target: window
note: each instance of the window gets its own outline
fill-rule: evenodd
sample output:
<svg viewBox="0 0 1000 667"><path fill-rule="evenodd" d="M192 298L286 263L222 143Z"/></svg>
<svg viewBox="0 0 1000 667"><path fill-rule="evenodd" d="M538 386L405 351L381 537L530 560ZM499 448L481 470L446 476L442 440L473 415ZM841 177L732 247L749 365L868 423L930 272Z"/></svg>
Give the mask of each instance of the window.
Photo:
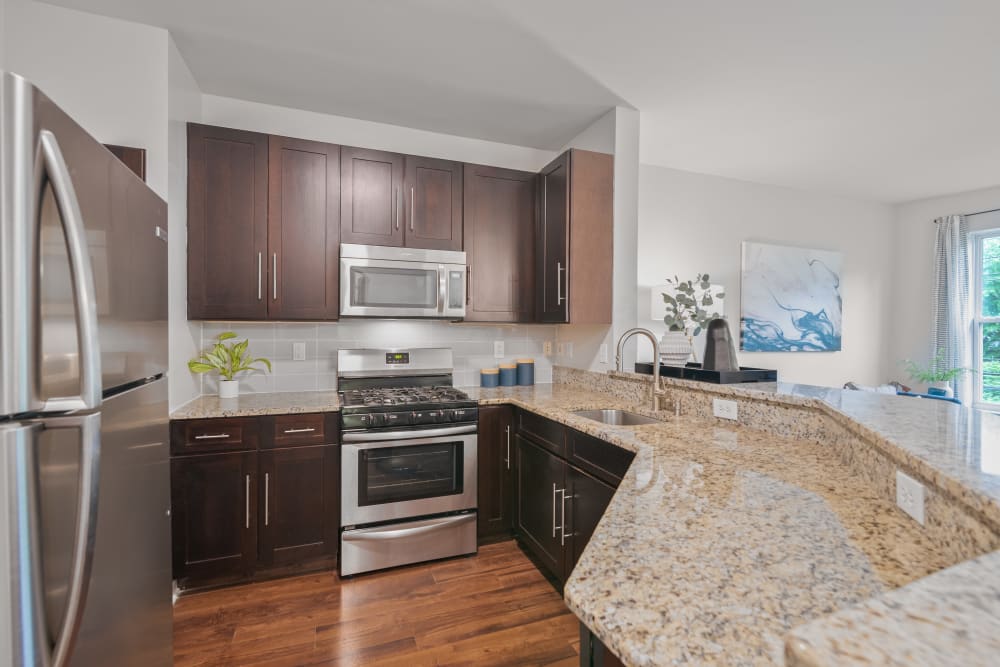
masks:
<svg viewBox="0 0 1000 667"><path fill-rule="evenodd" d="M1000 409L1000 229L974 236L975 262L973 285L974 330L975 334L974 347L976 375L975 380L975 403L988 408Z"/></svg>

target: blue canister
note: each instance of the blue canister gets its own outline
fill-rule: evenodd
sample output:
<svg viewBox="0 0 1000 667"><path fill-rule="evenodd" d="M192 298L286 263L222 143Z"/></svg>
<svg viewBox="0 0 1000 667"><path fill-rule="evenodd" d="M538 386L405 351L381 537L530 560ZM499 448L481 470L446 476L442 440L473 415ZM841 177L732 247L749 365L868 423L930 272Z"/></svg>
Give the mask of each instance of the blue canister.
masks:
<svg viewBox="0 0 1000 667"><path fill-rule="evenodd" d="M499 374L500 386L506 386L504 387L515 386L517 383L517 366L514 364L501 364L499 368Z"/></svg>
<svg viewBox="0 0 1000 667"><path fill-rule="evenodd" d="M481 370L481 386L490 388L499 386L499 372L497 368L485 368Z"/></svg>
<svg viewBox="0 0 1000 667"><path fill-rule="evenodd" d="M517 359L517 385L529 386L534 384L534 360L529 358L530 359Z"/></svg>

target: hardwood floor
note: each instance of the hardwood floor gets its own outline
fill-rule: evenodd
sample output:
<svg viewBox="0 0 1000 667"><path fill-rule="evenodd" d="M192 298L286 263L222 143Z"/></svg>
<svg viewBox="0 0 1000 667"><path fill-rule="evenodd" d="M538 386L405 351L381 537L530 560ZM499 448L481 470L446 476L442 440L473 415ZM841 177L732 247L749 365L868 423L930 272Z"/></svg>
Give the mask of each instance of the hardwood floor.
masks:
<svg viewBox="0 0 1000 667"><path fill-rule="evenodd" d="M174 649L176 666L262 665L287 667L307 665L396 665L407 667L430 665L537 665L573 667L579 664L579 623L558 594L512 540L481 547L476 556L393 570L341 581L332 571L184 596L174 608Z"/></svg>

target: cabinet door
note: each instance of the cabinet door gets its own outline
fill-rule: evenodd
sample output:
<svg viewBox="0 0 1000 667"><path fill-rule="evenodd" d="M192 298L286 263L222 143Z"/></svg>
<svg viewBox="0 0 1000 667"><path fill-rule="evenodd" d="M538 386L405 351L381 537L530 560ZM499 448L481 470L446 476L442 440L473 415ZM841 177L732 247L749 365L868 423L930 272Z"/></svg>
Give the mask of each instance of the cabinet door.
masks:
<svg viewBox="0 0 1000 667"><path fill-rule="evenodd" d="M525 547L559 579L563 581L564 559L563 539L561 534L563 513L562 494L564 489L566 463L546 450L517 435L515 439L517 455L516 469L517 477L516 483L517 501L515 530Z"/></svg>
<svg viewBox="0 0 1000 667"><path fill-rule="evenodd" d="M513 525L512 515L513 501L513 411L510 406L484 406L479 408L478 443L478 537L481 541L510 537Z"/></svg>
<svg viewBox="0 0 1000 667"><path fill-rule="evenodd" d="M267 169L268 137L262 134L193 124L188 124L188 315L190 319L264 319L267 314L265 279L267 246Z"/></svg>
<svg viewBox="0 0 1000 667"><path fill-rule="evenodd" d="M171 459L171 490L173 558L173 575L181 587L248 580L253 572L257 548L256 512L257 456L255 452L199 455Z"/></svg>
<svg viewBox="0 0 1000 667"><path fill-rule="evenodd" d="M266 566L296 564L335 556L337 551L339 516L339 446L316 446L263 451L259 452L260 462L260 560Z"/></svg>
<svg viewBox="0 0 1000 667"><path fill-rule="evenodd" d="M566 485L567 522L570 527L567 532L566 549L565 577L568 578L573 568L579 559L615 493L615 488L596 478L571 466L567 466Z"/></svg>
<svg viewBox="0 0 1000 667"><path fill-rule="evenodd" d="M268 316L272 319L336 320L339 314L340 168L340 147L324 143L272 136L269 145L268 250Z"/></svg>
<svg viewBox="0 0 1000 667"><path fill-rule="evenodd" d="M404 233L405 247L447 250L463 250L462 229L462 163L416 156L405 156L404 192L406 204L404 212L405 226Z"/></svg>
<svg viewBox="0 0 1000 667"><path fill-rule="evenodd" d="M464 246L467 254L468 278L466 321L519 322L532 321L534 317L534 282L535 191L536 175L531 173L476 165L465 165L464 180Z"/></svg>
<svg viewBox="0 0 1000 667"><path fill-rule="evenodd" d="M570 177L570 153L566 152L543 169L539 176L539 221L537 227L536 250L538 254L537 271L537 300L538 318L541 322L568 323L568 280L569 262L568 257ZM605 279L610 281L610 273Z"/></svg>
<svg viewBox="0 0 1000 667"><path fill-rule="evenodd" d="M343 243L391 246L403 246L402 216L403 212L403 156L398 154L343 146L341 150L341 239Z"/></svg>

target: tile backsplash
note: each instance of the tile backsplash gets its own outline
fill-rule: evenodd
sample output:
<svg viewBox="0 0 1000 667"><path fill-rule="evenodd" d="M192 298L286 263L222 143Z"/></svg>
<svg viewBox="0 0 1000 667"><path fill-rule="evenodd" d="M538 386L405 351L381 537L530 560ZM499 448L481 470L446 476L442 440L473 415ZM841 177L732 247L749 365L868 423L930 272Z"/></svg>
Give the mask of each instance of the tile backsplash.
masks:
<svg viewBox="0 0 1000 667"><path fill-rule="evenodd" d="M234 331L241 339L248 338L251 356L268 358L272 363L273 373L254 373L240 379L240 389L243 393L324 390L336 389L336 367L337 351L342 348L435 347L451 347L454 354L454 381L457 386L479 385L479 369L521 357L535 358L535 379L537 383L550 383L552 379L552 359L543 355L544 341L555 341L557 330L554 325L501 325L453 323L415 320L345 320L337 323L290 323L206 322L201 325L201 341L203 349L222 331ZM202 375L201 393L217 393L217 375ZM293 343L305 343L305 361L293 360ZM501 361L493 356L493 343L498 340L504 341L505 355Z"/></svg>

